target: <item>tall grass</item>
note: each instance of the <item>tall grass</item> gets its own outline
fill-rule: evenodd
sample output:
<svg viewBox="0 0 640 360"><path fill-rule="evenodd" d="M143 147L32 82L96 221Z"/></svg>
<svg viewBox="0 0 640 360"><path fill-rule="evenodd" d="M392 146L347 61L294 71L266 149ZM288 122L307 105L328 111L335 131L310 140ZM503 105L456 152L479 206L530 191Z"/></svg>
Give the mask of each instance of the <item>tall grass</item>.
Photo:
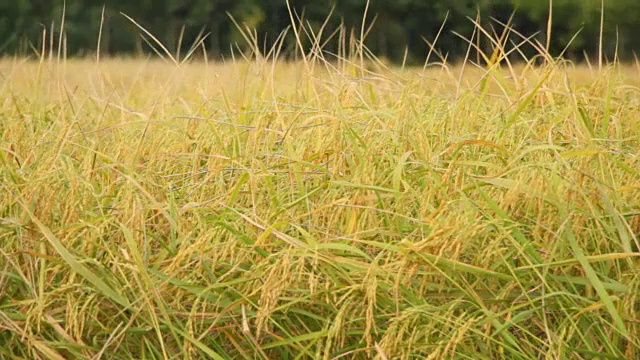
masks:
<svg viewBox="0 0 640 360"><path fill-rule="evenodd" d="M343 29L325 36L300 24L288 34L313 44L309 53L299 46L300 62L278 61L283 46L261 54L254 33L244 32L250 47L223 64L164 57L172 61L135 59L53 60L43 48L39 62L20 58L0 60L0 185L0 358L81 359L171 358L258 359L339 358L517 359L598 358L631 359L640 357L640 268L638 263L640 223L640 78L636 68L613 63L598 70L562 61L528 38L491 36L491 54L469 44L484 64L451 65L436 51L442 61L419 68L389 68ZM524 45L538 47L542 61L510 62ZM326 54L322 43L332 35L343 43L338 54ZM476 33L491 35L479 26Z"/></svg>

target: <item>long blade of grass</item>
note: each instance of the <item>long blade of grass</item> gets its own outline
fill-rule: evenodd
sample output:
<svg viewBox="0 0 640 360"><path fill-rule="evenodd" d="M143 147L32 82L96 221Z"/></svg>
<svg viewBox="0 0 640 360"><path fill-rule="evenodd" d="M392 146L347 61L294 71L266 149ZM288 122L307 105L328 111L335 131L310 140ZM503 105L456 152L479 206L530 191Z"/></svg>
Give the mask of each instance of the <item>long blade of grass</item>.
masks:
<svg viewBox="0 0 640 360"><path fill-rule="evenodd" d="M346 181L340 180L333 180L329 182L333 185L340 187L353 188L357 189L370 190L380 192L399 194L400 192L397 190L374 185L362 184L354 183Z"/></svg>
<svg viewBox="0 0 640 360"><path fill-rule="evenodd" d="M38 228L56 251L69 266L71 270L79 274L95 287L98 291L115 302L129 309L131 305L125 296L117 292L108 285L95 273L76 259L76 258L62 243L53 233L49 228L38 219L24 202L20 198L16 197L16 201L20 204L24 212L28 215L31 220Z"/></svg>
<svg viewBox="0 0 640 360"><path fill-rule="evenodd" d="M581 247L579 246L572 228L572 223L571 218L568 218L566 227L564 233L576 258L580 263L590 284L596 291L600 299L603 303L607 311L612 318L616 329L624 336L629 337L630 334L622 318L618 312L611 296L607 291L605 287L588 260Z"/></svg>

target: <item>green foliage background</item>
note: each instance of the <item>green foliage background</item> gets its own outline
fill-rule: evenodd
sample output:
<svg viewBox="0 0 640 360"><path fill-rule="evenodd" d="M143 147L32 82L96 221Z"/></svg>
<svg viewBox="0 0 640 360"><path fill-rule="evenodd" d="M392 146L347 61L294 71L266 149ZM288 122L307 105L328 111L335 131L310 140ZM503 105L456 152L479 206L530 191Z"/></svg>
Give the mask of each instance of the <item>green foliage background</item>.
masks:
<svg viewBox="0 0 640 360"><path fill-rule="evenodd" d="M184 47L189 47L201 30L209 34L205 44L209 55L218 57L228 55L231 44L244 42L227 14L231 14L239 23L256 30L260 37L260 43L268 48L274 42L278 34L291 23L286 0L66 0L65 28L68 55L81 55L96 51L103 7L105 14L101 51L110 54L130 54L150 51L140 36L141 32L120 13L126 14L137 21L175 52L179 36L184 26ZM526 36L539 32L538 39L544 44L549 2L541 0L371 0L369 10L369 22L375 17L375 24L367 39L367 46L376 54L396 61L401 60L408 48L409 59L423 60L428 48L423 39L433 40L448 13L445 31L438 42L438 48L451 59L459 58L465 52L467 44L452 32L468 37L472 34L474 26L471 20L479 11L484 24L492 24L499 33L502 27L491 18L505 22L515 9L514 28ZM51 36L51 29L59 30L63 11L63 0L15 0L0 2L0 54L34 54L42 48L43 30ZM568 58L583 59L585 53L591 56L597 55L601 0L553 0L553 34L551 44L552 55L559 54L577 33L567 52ZM605 0L605 34L604 43L607 56L611 58L617 49L621 58L631 58L640 44L640 37L634 35L640 32L640 2L636 0ZM333 30L342 23L349 29L359 31L365 6L364 0L291 0L291 7L315 28L320 27L333 8L328 29ZM285 44L288 50L295 49L291 36ZM334 50L331 44L326 50Z"/></svg>

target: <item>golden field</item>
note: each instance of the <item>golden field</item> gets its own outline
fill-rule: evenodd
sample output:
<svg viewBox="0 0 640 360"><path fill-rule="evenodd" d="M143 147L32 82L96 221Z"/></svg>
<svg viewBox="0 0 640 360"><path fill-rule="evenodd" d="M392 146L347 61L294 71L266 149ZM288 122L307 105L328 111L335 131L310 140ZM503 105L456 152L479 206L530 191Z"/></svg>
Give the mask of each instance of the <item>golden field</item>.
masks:
<svg viewBox="0 0 640 360"><path fill-rule="evenodd" d="M633 65L578 66L565 62L478 67L473 64L399 68L373 61L308 59L296 62L234 59L225 63L186 62L181 64L144 59L73 60L5 58L0 65L0 358L91 359L213 358L218 359L378 358L479 359L637 358L640 354L640 87L640 71Z"/></svg>

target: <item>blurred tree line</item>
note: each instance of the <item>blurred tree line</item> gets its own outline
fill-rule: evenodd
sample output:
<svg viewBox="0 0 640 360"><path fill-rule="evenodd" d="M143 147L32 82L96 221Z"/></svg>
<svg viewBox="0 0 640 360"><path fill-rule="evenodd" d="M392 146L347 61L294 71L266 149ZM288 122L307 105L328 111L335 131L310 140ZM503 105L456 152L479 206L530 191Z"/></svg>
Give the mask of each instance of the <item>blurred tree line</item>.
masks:
<svg viewBox="0 0 640 360"><path fill-rule="evenodd" d="M0 0L0 54L36 54L41 49L44 35L57 46L63 11L66 48L68 55L82 55L96 52L101 28L100 51L105 55L149 53L150 49L143 39L146 35L122 14L132 18L175 53L182 38L182 52L195 42L201 32L208 35L203 43L209 56L222 57L230 54L230 44L246 44L229 15L242 25L255 30L261 47L270 48L284 28L292 24L286 0L66 0L66 4L61 0ZM474 31L473 21L479 13L486 30L493 26L499 35L502 31L501 22L506 22L515 11L512 21L515 30L527 37L538 32L536 39L545 46L549 1L543 0L370 0L366 21L375 23L366 40L367 47L375 54L394 61L409 60L423 61L429 49L425 39L432 42L446 17L446 22L436 47L451 60L465 55L468 44L455 33L470 38ZM572 41L566 55L577 60L584 59L584 55L596 56L598 52L601 12L601 0L553 0L553 34L549 43L552 55L557 55ZM632 58L640 44L640 0L604 0L604 51L610 59L617 49L621 58ZM366 2L362 0L290 0L291 7L312 29L319 30L332 10L324 37L340 26L359 35ZM284 43L285 54L295 51L295 39L290 32ZM337 39L327 45L326 51L336 51ZM531 47L523 47L523 52L532 51ZM518 37L512 36L511 40L519 43ZM485 37L481 46L489 45Z"/></svg>

